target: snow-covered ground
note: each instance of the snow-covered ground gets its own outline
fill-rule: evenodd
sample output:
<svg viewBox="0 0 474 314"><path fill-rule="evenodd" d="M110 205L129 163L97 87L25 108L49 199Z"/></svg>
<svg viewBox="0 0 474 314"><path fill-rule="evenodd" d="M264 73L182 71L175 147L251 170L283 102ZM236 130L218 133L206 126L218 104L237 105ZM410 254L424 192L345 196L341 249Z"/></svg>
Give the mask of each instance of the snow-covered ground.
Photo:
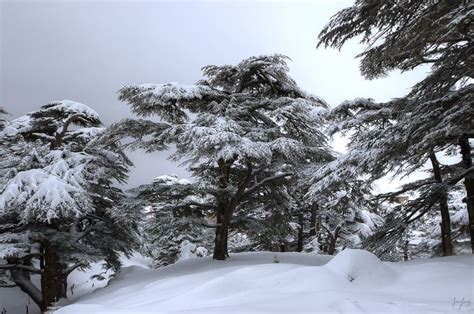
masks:
<svg viewBox="0 0 474 314"><path fill-rule="evenodd" d="M283 312L290 313L313 312L361 313L366 312L443 313L474 312L474 256L460 256L420 260L401 263L382 263L373 254L364 251L346 249L332 259L328 257L301 253L273 253L267 252L234 254L228 261L215 261L208 258L190 259L155 271L136 265L128 266L104 288L79 298L75 303L60 309L57 313L147 313L170 312Z"/></svg>
<svg viewBox="0 0 474 314"><path fill-rule="evenodd" d="M68 298L67 302L73 302L82 296L89 294L99 288L103 287L107 284L107 280L90 279L92 275L103 273L102 263L96 263L91 265L91 268L84 271L74 271L68 278ZM37 314L41 313L39 309L33 301L24 293L18 288L0 288L0 314L2 310L7 314ZM144 269L152 262L138 254L136 254L129 259L122 257L121 259L125 269L133 268L135 266L139 266L139 269ZM34 283L39 287L39 276L34 275L32 278ZM109 272L101 275L107 278L113 272Z"/></svg>

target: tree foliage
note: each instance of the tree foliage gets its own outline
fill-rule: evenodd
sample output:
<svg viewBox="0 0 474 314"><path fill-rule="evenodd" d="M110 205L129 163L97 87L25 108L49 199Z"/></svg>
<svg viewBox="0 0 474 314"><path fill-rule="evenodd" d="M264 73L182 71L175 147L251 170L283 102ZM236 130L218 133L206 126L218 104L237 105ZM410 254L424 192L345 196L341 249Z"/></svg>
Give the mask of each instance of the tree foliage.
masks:
<svg viewBox="0 0 474 314"><path fill-rule="evenodd" d="M107 268L119 269L119 252L130 254L137 243L136 226L139 216L134 210L117 212L115 205L123 196L121 191L113 186L114 181L125 181L130 162L120 150L112 143L106 146L99 144L98 139L104 130L97 113L85 105L69 101L62 101L48 104L35 111L7 123L0 136L1 169L2 175L0 190L0 258L8 262L0 267L4 272L4 282L18 286L34 300L42 310L61 297L66 297L67 277L74 269L87 267L90 263L105 260ZM36 288L30 281L30 273L41 275L41 288Z"/></svg>
<svg viewBox="0 0 474 314"><path fill-rule="evenodd" d="M127 143L127 147L140 148L150 151L166 149L171 143L177 147L171 158L187 165L203 194L212 196L210 202L215 208L216 242L213 256L218 259L226 259L228 231L235 218L253 216L247 211L254 209L267 210L268 204L284 187L286 178L295 175L309 163L332 158L324 135L321 131L327 106L324 101L301 90L288 75L287 57L280 55L269 55L245 59L237 65L207 66L203 68L204 78L191 86L180 85L176 83L156 85L135 85L123 87L119 92L119 98L129 104L133 113L144 117L155 115L162 120L156 123L148 120L125 120L112 127L109 138L113 140L126 134L134 140Z"/></svg>
<svg viewBox="0 0 474 314"><path fill-rule="evenodd" d="M431 65L431 70L423 80L416 84L406 96L384 103L378 103L368 98L345 102L332 111L332 117L337 121L330 132L348 132L351 138L348 153L331 167L326 167L318 177L325 181L330 181L331 176L344 176L354 178L364 173L370 181L388 174L407 175L421 169L429 161L433 166L433 178L411 183L389 196L393 196L410 191L418 191L417 199L407 203L393 222L399 226L417 219L435 207L439 207L443 216L444 230L443 237L450 236L447 202L449 190L464 177L467 183L474 170L465 162L448 167L439 164L436 154L459 154L459 141L474 130L473 83L473 36L472 19L474 12L474 5L467 1L433 1L417 0L405 1L357 0L354 5L337 13L319 35L319 45L341 48L348 40L359 37L368 48L359 55L362 75L370 79L380 77L395 69L406 71L422 65ZM388 223L384 235L392 233L394 229ZM471 203L468 207L471 216L474 220L474 210ZM474 192L466 185L468 197ZM396 230L405 230L402 226Z"/></svg>

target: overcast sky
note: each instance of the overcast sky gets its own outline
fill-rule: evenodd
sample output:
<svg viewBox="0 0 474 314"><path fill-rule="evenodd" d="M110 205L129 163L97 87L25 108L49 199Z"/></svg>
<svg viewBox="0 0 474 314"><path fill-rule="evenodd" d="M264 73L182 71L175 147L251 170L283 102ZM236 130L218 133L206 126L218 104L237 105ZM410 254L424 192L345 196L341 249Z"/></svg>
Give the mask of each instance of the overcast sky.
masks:
<svg viewBox="0 0 474 314"><path fill-rule="evenodd" d="M344 0L310 1L110 1L71 0L41 1L1 0L1 50L0 105L6 108L15 117L33 110L51 101L69 99L87 104L96 110L108 124L130 115L127 106L117 100L117 91L122 85L138 83L164 83L173 81L189 85L200 79L200 67L209 64L231 64L253 55L281 53L293 58L290 67L292 76L302 88L323 98L332 106L356 97L371 97L380 102L405 94L412 85L422 77L422 71L401 74L393 73L387 78L369 81L360 77L358 60L354 58L363 48L354 40L341 51L321 48L316 49L317 35L332 15L353 2ZM135 151L130 155L136 166L132 170L128 187L148 182L158 175L169 173L187 176L186 172L167 160L167 152L146 155Z"/></svg>

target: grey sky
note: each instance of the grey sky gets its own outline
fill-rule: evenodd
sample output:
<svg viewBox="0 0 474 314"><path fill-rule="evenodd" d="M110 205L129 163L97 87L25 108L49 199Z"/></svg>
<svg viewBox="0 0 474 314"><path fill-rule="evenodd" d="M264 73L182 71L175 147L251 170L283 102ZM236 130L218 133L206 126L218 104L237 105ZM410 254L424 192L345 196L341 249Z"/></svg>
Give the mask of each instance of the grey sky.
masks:
<svg viewBox="0 0 474 314"><path fill-rule="evenodd" d="M137 83L163 83L171 81L190 84L200 79L200 68L207 64L219 64L236 63L248 56L278 52L292 57L291 74L301 87L323 98L333 106L344 100L359 97L371 97L380 101L403 95L422 75L421 71L403 74L393 73L387 78L367 82L360 76L358 61L353 57L363 48L353 41L340 51L315 47L317 35L333 14L350 5L353 1L238 1L128 1L1 1L1 59L0 104L16 117L54 100L70 99L87 104L99 112L107 124L130 115L127 106L117 100L116 91L123 85ZM136 165L132 172L128 186L145 183L160 174L171 173L186 176L186 172L167 160L167 152L148 155L135 151L131 156Z"/></svg>

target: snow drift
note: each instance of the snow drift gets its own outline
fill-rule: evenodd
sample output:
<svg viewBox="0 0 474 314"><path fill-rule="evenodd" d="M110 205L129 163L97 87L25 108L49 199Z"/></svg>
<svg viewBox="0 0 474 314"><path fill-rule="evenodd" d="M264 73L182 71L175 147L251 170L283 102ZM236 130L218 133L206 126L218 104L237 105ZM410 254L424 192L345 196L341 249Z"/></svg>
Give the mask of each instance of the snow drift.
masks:
<svg viewBox="0 0 474 314"><path fill-rule="evenodd" d="M353 284L369 285L380 285L380 284L393 282L396 277L396 273L392 267L385 263L383 263L373 254L367 251L361 250L346 249L341 252L325 265L325 268L331 271L335 274L345 279Z"/></svg>
<svg viewBox="0 0 474 314"><path fill-rule="evenodd" d="M288 313L311 312L403 312L411 313L473 311L472 304L464 303L459 310L459 300L473 300L474 256L462 256L398 263L383 263L372 254L366 251L346 249L332 259L327 256L297 253L276 253L266 252L233 254L228 261L215 261L209 258L200 258L187 260L156 270L152 270L139 267L125 268L121 274L107 286L79 299L76 303L61 308L57 313L146 313L169 312L284 312Z"/></svg>

